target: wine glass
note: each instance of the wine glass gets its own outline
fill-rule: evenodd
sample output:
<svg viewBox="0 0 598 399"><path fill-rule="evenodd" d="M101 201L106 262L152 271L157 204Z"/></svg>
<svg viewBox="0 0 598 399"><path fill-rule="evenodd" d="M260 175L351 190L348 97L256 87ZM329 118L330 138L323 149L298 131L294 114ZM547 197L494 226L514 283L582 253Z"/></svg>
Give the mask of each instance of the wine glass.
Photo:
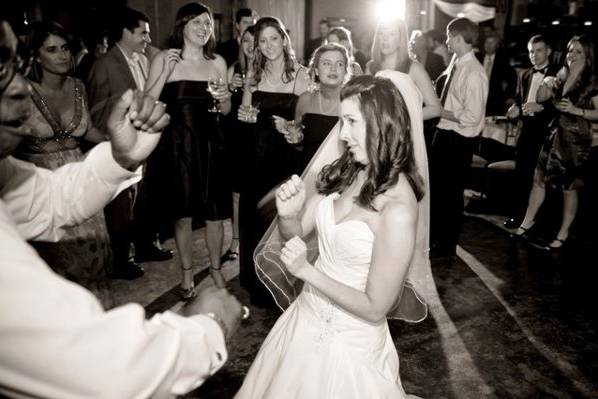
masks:
<svg viewBox="0 0 598 399"><path fill-rule="evenodd" d="M214 96L214 94L218 92L219 88L224 85L223 79L219 77L214 77L209 79L208 84L208 92ZM220 112L219 102L214 98L213 99L213 107L207 110L212 113L216 113Z"/></svg>

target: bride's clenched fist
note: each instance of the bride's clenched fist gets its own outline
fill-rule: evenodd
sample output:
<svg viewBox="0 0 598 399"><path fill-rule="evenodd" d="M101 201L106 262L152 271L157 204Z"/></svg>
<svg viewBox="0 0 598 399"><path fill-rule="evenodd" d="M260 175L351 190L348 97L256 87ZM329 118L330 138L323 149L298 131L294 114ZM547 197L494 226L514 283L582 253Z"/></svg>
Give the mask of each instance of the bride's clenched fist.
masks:
<svg viewBox="0 0 598 399"><path fill-rule="evenodd" d="M276 192L276 205L279 217L295 217L300 213L304 205L306 197L305 186L301 178L294 174L289 180L281 185Z"/></svg>
<svg viewBox="0 0 598 399"><path fill-rule="evenodd" d="M303 274L310 266L307 260L307 248L305 242L297 236L296 236L285 243L285 245L282 249L280 258L281 260L292 275L303 280Z"/></svg>

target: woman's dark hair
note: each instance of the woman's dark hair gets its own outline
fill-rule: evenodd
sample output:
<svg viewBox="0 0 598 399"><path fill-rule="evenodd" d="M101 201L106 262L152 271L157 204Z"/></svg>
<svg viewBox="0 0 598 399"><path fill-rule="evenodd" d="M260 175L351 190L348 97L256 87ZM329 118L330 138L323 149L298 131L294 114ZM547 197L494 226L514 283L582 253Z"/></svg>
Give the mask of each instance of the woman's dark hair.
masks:
<svg viewBox="0 0 598 399"><path fill-rule="evenodd" d="M212 13L209 7L199 3L188 3L179 9L176 15L174 29L171 38L170 43L173 48L184 49L184 29L187 23L191 20L202 14L207 13L211 21L214 21ZM211 60L215 59L214 52L216 45L213 28L210 37L204 47L203 55L205 59Z"/></svg>
<svg viewBox="0 0 598 399"><path fill-rule="evenodd" d="M237 59L242 71L247 71L247 66L248 60L244 53L243 48L243 39L246 34L250 34L250 35L254 36L254 44L255 42L255 25L250 25L243 31L241 35L240 42L238 57Z"/></svg>
<svg viewBox="0 0 598 399"><path fill-rule="evenodd" d="M366 150L368 155L367 176L356 201L361 206L375 210L373 203L375 198L397 184L400 174L404 174L413 190L418 201L424 196L423 181L416 169L411 136L411 122L405 101L396 86L389 79L367 75L362 75L352 79L341 90L341 101L350 98L357 99L363 117L366 122ZM341 157L331 164L325 166L319 174L317 184L318 192L326 195L345 190L353 181L359 172L365 166L355 161L349 150L345 149Z"/></svg>
<svg viewBox="0 0 598 399"><path fill-rule="evenodd" d="M52 21L47 21L45 22L38 22L32 25L30 33L26 41L26 45L30 56L34 61L30 71L27 77L29 80L40 83L42 78L43 72L40 63L36 60L44 43L52 34L65 40L70 49L73 43L72 38L63 27L59 23ZM73 55L71 52L71 57L72 65L70 73L72 73L74 68L74 62Z"/></svg>
<svg viewBox="0 0 598 399"><path fill-rule="evenodd" d="M283 74L281 78L284 83L287 83L292 81L294 77L295 67L295 55L291 45L291 41L284 25L278 18L269 16L267 17L260 18L255 25L254 46L255 57L254 58L254 85L257 86L261 80L267 60L263 55L259 49L259 44L260 36L267 27L271 27L275 29L286 43L283 48L284 66Z"/></svg>
<svg viewBox="0 0 598 399"><path fill-rule="evenodd" d="M585 35L579 35L573 36L570 40L567 45L567 52L572 45L575 42L579 43L584 53L585 57L585 65L580 77L581 84L586 84L591 81L591 79L595 77L595 56L594 45L589 36ZM567 62L565 64L568 70Z"/></svg>

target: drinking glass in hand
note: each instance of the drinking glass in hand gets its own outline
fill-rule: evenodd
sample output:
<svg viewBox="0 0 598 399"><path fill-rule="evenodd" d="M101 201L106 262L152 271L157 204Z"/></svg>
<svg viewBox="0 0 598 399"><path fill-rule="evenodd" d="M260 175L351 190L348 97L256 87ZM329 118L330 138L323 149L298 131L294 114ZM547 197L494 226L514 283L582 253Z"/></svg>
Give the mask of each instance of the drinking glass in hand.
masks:
<svg viewBox="0 0 598 399"><path fill-rule="evenodd" d="M298 144L302 142L304 137L303 132L303 128L302 124L292 120L286 122L286 129L287 133L285 136L286 141L290 144Z"/></svg>
<svg viewBox="0 0 598 399"><path fill-rule="evenodd" d="M248 105L241 105L240 108L241 112L238 119L244 122L249 123L256 123L257 121L257 116L259 112L259 108L256 104L256 106Z"/></svg>
<svg viewBox="0 0 598 399"><path fill-rule="evenodd" d="M208 92L214 96L224 84L222 78L218 77L214 78L211 78L208 82ZM209 112L216 113L220 112L220 106L219 101L214 98L213 100L213 104L212 108L208 109Z"/></svg>

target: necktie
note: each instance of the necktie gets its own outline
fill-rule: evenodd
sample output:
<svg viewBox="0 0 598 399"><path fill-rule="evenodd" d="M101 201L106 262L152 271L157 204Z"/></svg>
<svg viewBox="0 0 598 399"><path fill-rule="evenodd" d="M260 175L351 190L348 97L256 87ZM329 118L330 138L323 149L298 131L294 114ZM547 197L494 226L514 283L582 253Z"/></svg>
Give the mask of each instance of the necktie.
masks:
<svg viewBox="0 0 598 399"><path fill-rule="evenodd" d="M455 63L453 63L448 73L448 76L443 87L440 99L442 107L443 106L444 107L448 93L449 88L457 67Z"/></svg>
<svg viewBox="0 0 598 399"><path fill-rule="evenodd" d="M546 74L546 72L548 68L548 66L545 67L540 69L541 68L533 68L533 73L537 73Z"/></svg>
<svg viewBox="0 0 598 399"><path fill-rule="evenodd" d="M139 67L139 71L140 70L143 77L144 82L148 81L147 80L147 74L142 64L140 59L138 57L136 61Z"/></svg>

